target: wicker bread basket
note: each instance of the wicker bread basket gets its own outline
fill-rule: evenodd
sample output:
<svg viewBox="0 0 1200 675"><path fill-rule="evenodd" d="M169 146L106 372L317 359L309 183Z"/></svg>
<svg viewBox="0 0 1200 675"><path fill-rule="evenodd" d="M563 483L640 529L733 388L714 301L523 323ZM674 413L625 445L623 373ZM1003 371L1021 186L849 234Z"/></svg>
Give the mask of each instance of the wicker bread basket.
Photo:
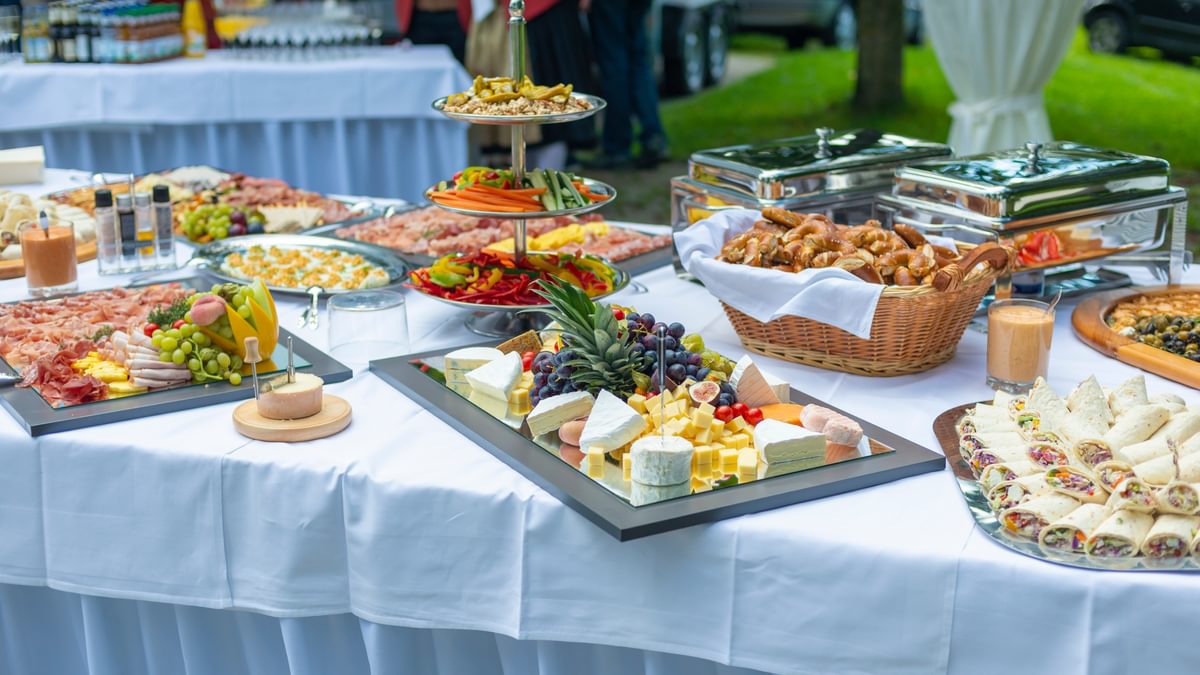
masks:
<svg viewBox="0 0 1200 675"><path fill-rule="evenodd" d="M969 270L956 290L940 291L931 286L904 287L886 286L877 304L869 340L864 340L836 327L813 320L796 316L785 316L763 323L722 302L722 306L743 344L748 350L773 357L826 369L869 376L894 376L922 372L949 360L982 299L994 281L1005 269L979 263Z"/></svg>

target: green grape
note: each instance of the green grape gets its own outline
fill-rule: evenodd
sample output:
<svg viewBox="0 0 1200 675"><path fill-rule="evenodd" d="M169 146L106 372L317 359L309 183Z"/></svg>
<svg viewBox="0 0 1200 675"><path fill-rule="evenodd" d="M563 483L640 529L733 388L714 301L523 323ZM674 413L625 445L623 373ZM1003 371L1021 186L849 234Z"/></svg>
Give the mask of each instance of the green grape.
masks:
<svg viewBox="0 0 1200 675"><path fill-rule="evenodd" d="M155 329L152 334L152 337L156 336L160 336L164 334L162 329Z"/></svg>
<svg viewBox="0 0 1200 675"><path fill-rule="evenodd" d="M153 347L157 348L161 346L162 336L157 334L157 332L151 339L151 343Z"/></svg>
<svg viewBox="0 0 1200 675"><path fill-rule="evenodd" d="M223 368L228 368L231 362L231 359L229 355L223 352L217 353L216 359L217 363Z"/></svg>
<svg viewBox="0 0 1200 675"><path fill-rule="evenodd" d="M687 351L694 352L702 352L706 351L702 336L695 334L688 335L685 335L681 342L683 346Z"/></svg>
<svg viewBox="0 0 1200 675"><path fill-rule="evenodd" d="M251 315L251 310L248 304L244 304L238 307L237 312L241 317L245 319L249 319Z"/></svg>
<svg viewBox="0 0 1200 675"><path fill-rule="evenodd" d="M189 338L196 330L195 325L188 323L184 323L179 329L182 338Z"/></svg>
<svg viewBox="0 0 1200 675"><path fill-rule="evenodd" d="M193 340L198 347L206 347L211 344L211 340L208 335L202 332L196 332L193 336Z"/></svg>
<svg viewBox="0 0 1200 675"><path fill-rule="evenodd" d="M168 363L172 361L172 357L171 352L164 351L159 354L159 360L164 363Z"/></svg>
<svg viewBox="0 0 1200 675"><path fill-rule="evenodd" d="M185 363L186 357L185 353L180 349L176 349L172 354L172 360L174 364L181 365Z"/></svg>
<svg viewBox="0 0 1200 675"><path fill-rule="evenodd" d="M211 375L216 375L219 371L219 367L217 361L213 360L205 362L204 369L207 373Z"/></svg>
<svg viewBox="0 0 1200 675"><path fill-rule="evenodd" d="M186 321L189 325L193 323L190 311L185 313L184 317L185 323Z"/></svg>
<svg viewBox="0 0 1200 675"><path fill-rule="evenodd" d="M179 348L185 355L189 355L193 352L194 346L191 341L184 341L179 344Z"/></svg>
<svg viewBox="0 0 1200 675"><path fill-rule="evenodd" d="M220 328L219 333L227 339L233 339L233 332L230 326L226 325Z"/></svg>
<svg viewBox="0 0 1200 675"><path fill-rule="evenodd" d="M219 284L213 284L213 285L210 290L211 293L216 294L221 290L222 286L222 285L218 283Z"/></svg>
<svg viewBox="0 0 1200 675"><path fill-rule="evenodd" d="M178 338L168 336L161 339L160 346L165 352L173 352L178 346Z"/></svg>
<svg viewBox="0 0 1200 675"><path fill-rule="evenodd" d="M171 328L165 332L166 336L177 340L183 337L181 331L176 328Z"/></svg>
<svg viewBox="0 0 1200 675"><path fill-rule="evenodd" d="M199 359L195 358L188 359L188 367L191 371L196 372L202 370L202 364Z"/></svg>
<svg viewBox="0 0 1200 675"><path fill-rule="evenodd" d="M217 227L213 232L214 238L219 239L223 239L228 237L228 228L221 226L223 227Z"/></svg>
<svg viewBox="0 0 1200 675"><path fill-rule="evenodd" d="M242 382L242 377L239 373L235 372L231 372L229 376L229 381L232 385L237 386Z"/></svg>
<svg viewBox="0 0 1200 675"><path fill-rule="evenodd" d="M246 301L246 297L244 289L240 289L234 294L233 299L233 303L235 306L239 306L243 305Z"/></svg>
<svg viewBox="0 0 1200 675"><path fill-rule="evenodd" d="M231 368L238 370L242 367L243 361L241 357L235 354L231 356Z"/></svg>

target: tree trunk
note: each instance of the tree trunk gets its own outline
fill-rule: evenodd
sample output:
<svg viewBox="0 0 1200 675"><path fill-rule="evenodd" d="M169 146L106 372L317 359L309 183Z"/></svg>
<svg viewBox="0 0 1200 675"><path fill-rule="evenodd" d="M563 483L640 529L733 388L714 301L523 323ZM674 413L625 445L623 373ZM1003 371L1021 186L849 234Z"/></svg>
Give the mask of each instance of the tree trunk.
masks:
<svg viewBox="0 0 1200 675"><path fill-rule="evenodd" d="M854 103L858 109L866 111L878 111L891 108L901 103L903 98L902 77L902 64L904 39L903 16L903 0L860 0L856 3L858 31L858 45L857 82Z"/></svg>

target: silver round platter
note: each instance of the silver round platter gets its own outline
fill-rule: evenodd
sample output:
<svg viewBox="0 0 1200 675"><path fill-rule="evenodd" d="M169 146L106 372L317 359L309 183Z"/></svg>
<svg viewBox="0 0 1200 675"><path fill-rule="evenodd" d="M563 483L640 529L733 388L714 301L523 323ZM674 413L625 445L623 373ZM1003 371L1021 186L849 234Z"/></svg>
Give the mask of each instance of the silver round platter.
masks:
<svg viewBox="0 0 1200 675"><path fill-rule="evenodd" d="M596 194L604 195L608 198L578 207L565 209L530 212L496 212L462 208L433 201L430 197L436 186L428 188L424 194L430 203L442 209L469 216L511 219L533 219L580 215L591 212L609 204L617 197L617 190L606 183L590 178L581 178L580 180L588 190Z"/></svg>
<svg viewBox="0 0 1200 675"><path fill-rule="evenodd" d="M233 253L244 253L254 246L331 251L360 255L370 263L384 270L389 278L388 284L369 288L322 288L320 295L334 295L399 285L407 279L408 265L391 250L363 242L300 234L262 234L233 237L208 243L198 248L188 263L201 269L207 274L223 281L245 283L254 279L231 274L222 269L226 257ZM308 286L291 287L266 284L273 293L303 296L312 295Z"/></svg>
<svg viewBox="0 0 1200 675"><path fill-rule="evenodd" d="M606 107L606 101L600 97L588 94L572 93L571 98L582 100L590 105L586 109L535 115L486 115L463 113L444 110L448 97L440 97L432 103L433 109L450 118L474 124L500 126L529 125L527 124L540 125L572 122L588 118Z"/></svg>
<svg viewBox="0 0 1200 675"><path fill-rule="evenodd" d="M540 329L546 322L538 311L548 309L548 304L529 305L492 305L468 302L439 297L425 292L417 287L412 290L424 297L462 309L472 310L472 314L465 322L466 327L474 333L487 337L510 337L532 329ZM599 300L621 291L630 284L631 278L629 274L603 257L589 255L585 257L600 261L612 269L615 275L612 291L591 297L594 300Z"/></svg>

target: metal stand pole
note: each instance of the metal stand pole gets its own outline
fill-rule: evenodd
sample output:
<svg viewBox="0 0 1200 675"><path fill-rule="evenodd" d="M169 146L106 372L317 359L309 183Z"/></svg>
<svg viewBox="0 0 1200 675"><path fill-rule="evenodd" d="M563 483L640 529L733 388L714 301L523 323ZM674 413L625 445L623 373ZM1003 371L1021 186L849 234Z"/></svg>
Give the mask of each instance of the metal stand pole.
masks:
<svg viewBox="0 0 1200 675"><path fill-rule="evenodd" d="M525 7L524 0L509 0L509 36L512 64L512 70L515 86L519 89L525 76L526 40L524 11ZM512 125L511 136L512 171L514 178L514 187L520 188L525 172L525 150L524 125ZM514 259L519 262L526 256L526 219L518 217L515 221L514 244Z"/></svg>

